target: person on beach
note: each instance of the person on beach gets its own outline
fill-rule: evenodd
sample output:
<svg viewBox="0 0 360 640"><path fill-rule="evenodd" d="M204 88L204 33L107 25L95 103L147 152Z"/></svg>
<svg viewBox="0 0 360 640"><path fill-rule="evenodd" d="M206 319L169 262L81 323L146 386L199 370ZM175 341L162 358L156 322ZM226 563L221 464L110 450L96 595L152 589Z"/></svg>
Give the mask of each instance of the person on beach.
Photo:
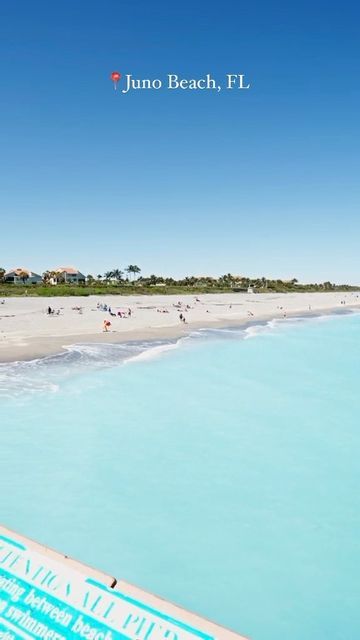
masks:
<svg viewBox="0 0 360 640"><path fill-rule="evenodd" d="M132 313L131 308L128 308L128 317L131 317Z"/></svg>
<svg viewBox="0 0 360 640"><path fill-rule="evenodd" d="M110 321L105 319L103 322L103 330L104 332L108 332L109 330L110 325L111 327L111 323Z"/></svg>

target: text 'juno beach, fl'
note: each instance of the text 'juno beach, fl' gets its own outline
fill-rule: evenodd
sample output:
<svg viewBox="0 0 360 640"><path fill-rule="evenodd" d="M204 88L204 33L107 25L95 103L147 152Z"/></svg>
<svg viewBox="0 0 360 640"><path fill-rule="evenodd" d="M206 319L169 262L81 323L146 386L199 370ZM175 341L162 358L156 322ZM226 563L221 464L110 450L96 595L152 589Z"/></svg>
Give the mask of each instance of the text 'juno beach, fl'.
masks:
<svg viewBox="0 0 360 640"><path fill-rule="evenodd" d="M219 92L223 89L228 90L250 90L251 84L247 79L245 74L236 74L230 73L226 75L220 82L212 76L213 75L209 73L204 76L196 78L188 78L182 77L176 74L167 74L166 80L159 78L137 78L131 74L125 74L123 77L123 86L120 93L126 94L134 90L158 90L165 89L173 91L199 90L201 91L205 90ZM112 78L114 82L114 73L117 73L116 83L120 80L121 74L113 71Z"/></svg>

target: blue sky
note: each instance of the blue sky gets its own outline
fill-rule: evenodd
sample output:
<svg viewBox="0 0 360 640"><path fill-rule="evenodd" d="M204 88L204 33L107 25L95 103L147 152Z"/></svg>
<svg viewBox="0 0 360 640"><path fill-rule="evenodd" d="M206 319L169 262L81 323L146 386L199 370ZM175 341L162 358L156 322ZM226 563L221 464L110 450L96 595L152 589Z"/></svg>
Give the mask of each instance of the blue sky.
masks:
<svg viewBox="0 0 360 640"><path fill-rule="evenodd" d="M360 11L355 2L309 2L224 0L220 2L151 0L45 0L5 0L0 6L0 115L1 143L0 166L0 267L25 266L39 272L64 264L74 264L86 273L97 273L136 262L146 274L182 275L231 273L275 277L296 277L305 281L360 282L359 243L359 115L360 111L358 26ZM170 72L185 78L202 77L208 72L221 81L226 73L245 73L252 85L250 91L135 91L126 95L114 91L108 76L114 69L137 77L165 78Z"/></svg>

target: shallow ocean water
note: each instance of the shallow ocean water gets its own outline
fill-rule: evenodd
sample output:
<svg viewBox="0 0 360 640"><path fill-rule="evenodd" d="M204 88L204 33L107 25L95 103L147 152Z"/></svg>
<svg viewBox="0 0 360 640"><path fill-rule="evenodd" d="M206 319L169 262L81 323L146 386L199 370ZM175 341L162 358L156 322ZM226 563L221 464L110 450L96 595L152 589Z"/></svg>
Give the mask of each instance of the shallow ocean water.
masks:
<svg viewBox="0 0 360 640"><path fill-rule="evenodd" d="M355 640L360 637L359 577L360 557L360 429L358 392L360 368L360 314L276 322L243 330L204 330L178 342L136 343L120 346L86 345L70 348L66 354L30 363L0 365L0 458L1 472L0 513L3 524L116 576L135 583L258 640L299 639Z"/></svg>

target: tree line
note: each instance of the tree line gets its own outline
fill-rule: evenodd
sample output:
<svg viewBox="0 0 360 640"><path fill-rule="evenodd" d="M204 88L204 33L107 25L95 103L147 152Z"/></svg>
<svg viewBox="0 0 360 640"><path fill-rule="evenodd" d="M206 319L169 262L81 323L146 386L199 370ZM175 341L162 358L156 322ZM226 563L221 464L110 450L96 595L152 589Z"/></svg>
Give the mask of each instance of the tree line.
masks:
<svg viewBox="0 0 360 640"><path fill-rule="evenodd" d="M91 287L97 286L101 287L105 285L117 287L125 286L142 287L156 287L173 288L177 287L190 289L195 288L208 290L217 289L228 289L242 291L252 290L265 292L270 291L323 291L346 290L359 290L359 287L345 284L339 285L330 282L301 284L295 277L290 280L274 279L264 277L254 278L227 273L218 277L204 276L188 276L179 279L158 275L142 276L140 267L135 264L131 264L124 268L115 268L104 273L95 275L90 274L86 276L85 283L77 284L72 282L71 286ZM50 285L53 280L60 284L66 284L56 272L46 271L42 274L43 285ZM29 276L24 270L17 275L25 286ZM5 283L5 269L0 268L0 283Z"/></svg>

